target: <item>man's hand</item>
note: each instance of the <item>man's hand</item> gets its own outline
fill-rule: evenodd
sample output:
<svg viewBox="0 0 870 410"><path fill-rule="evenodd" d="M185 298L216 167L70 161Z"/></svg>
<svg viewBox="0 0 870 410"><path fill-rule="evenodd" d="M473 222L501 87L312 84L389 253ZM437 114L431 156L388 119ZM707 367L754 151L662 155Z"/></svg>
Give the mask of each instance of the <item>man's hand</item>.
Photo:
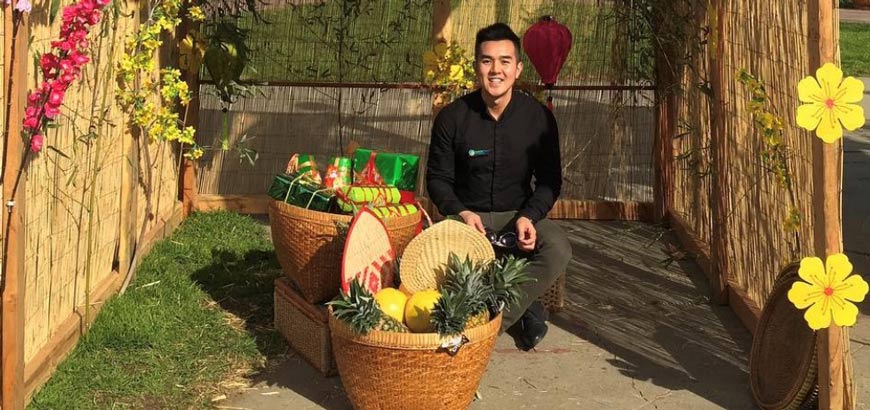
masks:
<svg viewBox="0 0 870 410"><path fill-rule="evenodd" d="M519 217L516 222L516 228L518 240L518 248L523 251L530 252L534 250L536 243L536 230L531 220L526 217Z"/></svg>
<svg viewBox="0 0 870 410"><path fill-rule="evenodd" d="M480 232L485 234L485 229L481 219L479 215L471 211L466 210L459 213L459 215L463 220L466 224L474 228Z"/></svg>

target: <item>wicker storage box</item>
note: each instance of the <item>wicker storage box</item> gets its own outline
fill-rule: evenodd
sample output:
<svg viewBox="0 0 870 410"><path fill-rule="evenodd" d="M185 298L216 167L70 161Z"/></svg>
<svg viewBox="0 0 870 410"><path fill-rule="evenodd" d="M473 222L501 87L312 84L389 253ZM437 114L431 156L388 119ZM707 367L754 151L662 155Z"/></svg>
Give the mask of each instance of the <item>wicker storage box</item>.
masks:
<svg viewBox="0 0 870 410"><path fill-rule="evenodd" d="M470 341L462 346L454 357L439 349L441 338L436 333L398 333L373 331L364 336L355 333L343 322L329 315L329 324L339 372L349 398L357 410L405 409L424 410L465 409L470 405L489 361L501 323L501 314L487 324L463 332Z"/></svg>
<svg viewBox="0 0 870 410"><path fill-rule="evenodd" d="M332 349L328 324L328 313L325 306L308 304L292 286L287 278L279 278L275 280L274 305L274 318L275 326L296 352L320 372L328 376L337 374Z"/></svg>
<svg viewBox="0 0 870 410"><path fill-rule="evenodd" d="M340 266L344 245L345 232L351 221L352 216L333 214L309 210L280 201L272 200L269 207L269 213L272 236L278 260L284 273L297 285L303 298L310 303L323 303L332 299L339 293L340 275ZM405 247L417 233L422 212L409 215L383 219L396 255L401 255Z"/></svg>
<svg viewBox="0 0 870 410"><path fill-rule="evenodd" d="M552 286L539 299L539 300L549 312L555 313L561 311L564 306L564 298L566 286L566 274L564 271Z"/></svg>

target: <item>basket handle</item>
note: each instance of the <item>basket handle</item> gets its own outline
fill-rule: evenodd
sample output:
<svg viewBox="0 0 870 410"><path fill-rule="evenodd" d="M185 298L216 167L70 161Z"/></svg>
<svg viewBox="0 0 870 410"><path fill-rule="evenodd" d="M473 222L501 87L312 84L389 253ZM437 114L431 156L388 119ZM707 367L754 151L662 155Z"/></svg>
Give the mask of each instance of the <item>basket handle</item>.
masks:
<svg viewBox="0 0 870 410"><path fill-rule="evenodd" d="M428 224L428 227L430 227L434 224L429 214L426 210L425 208L419 200L417 200L415 204L416 204L417 208L422 212L425 217Z"/></svg>

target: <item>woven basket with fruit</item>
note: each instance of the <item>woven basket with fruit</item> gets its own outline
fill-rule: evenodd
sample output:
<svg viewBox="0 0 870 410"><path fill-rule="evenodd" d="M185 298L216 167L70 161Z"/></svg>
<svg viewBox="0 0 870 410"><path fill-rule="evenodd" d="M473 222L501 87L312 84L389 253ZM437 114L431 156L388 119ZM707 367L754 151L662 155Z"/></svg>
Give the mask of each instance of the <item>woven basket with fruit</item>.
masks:
<svg viewBox="0 0 870 410"><path fill-rule="evenodd" d="M487 364L501 325L501 311L515 303L522 295L520 285L531 280L525 272L526 261L509 256L501 259L475 257L469 250L480 245L473 243L479 240L490 246L484 237L462 224L450 221L446 227L439 223L411 241L407 248L412 252L420 246L431 249L423 254L444 254L440 265L431 265L431 286L410 292L387 286L374 293L354 279L335 301L330 302L330 327L337 366L349 398L357 409L405 408L424 409L463 409L470 404ZM420 271L405 258L400 267L404 275ZM419 263L426 264L434 258L422 258Z"/></svg>

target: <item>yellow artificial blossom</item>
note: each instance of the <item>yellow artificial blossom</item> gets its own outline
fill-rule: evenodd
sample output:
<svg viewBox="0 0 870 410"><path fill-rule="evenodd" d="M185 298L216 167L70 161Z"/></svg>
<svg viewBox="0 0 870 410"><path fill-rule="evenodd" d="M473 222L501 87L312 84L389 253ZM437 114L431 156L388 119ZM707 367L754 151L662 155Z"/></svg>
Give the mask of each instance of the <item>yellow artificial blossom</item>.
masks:
<svg viewBox="0 0 870 410"><path fill-rule="evenodd" d="M422 57L423 63L423 83L446 98L440 99L439 105L445 104L462 95L465 91L473 88L475 77L473 61L456 42L446 43L440 42L431 50L425 52Z"/></svg>
<svg viewBox="0 0 870 410"><path fill-rule="evenodd" d="M850 131L862 127L866 121L862 107L858 103L863 99L864 84L853 77L843 78L843 73L838 67L831 63L827 63L816 71L816 77L807 76L798 83L798 91L800 102L807 103L798 107L796 113L796 121L799 126L810 131L815 130L817 136L827 143L833 143L843 136L843 127Z"/></svg>
<svg viewBox="0 0 870 410"><path fill-rule="evenodd" d="M852 326L857 322L858 308L851 302L859 302L863 301L869 289L866 281L858 275L850 275L853 268L846 255L840 253L828 256L824 265L819 257L807 257L800 262L799 275L803 281L796 281L788 293L789 300L799 309L810 308L805 312L804 317L812 329L817 330L829 327L832 320L838 326Z"/></svg>
<svg viewBox="0 0 870 410"><path fill-rule="evenodd" d="M205 15L202 10L199 6L193 6L188 9L188 14L192 21L201 21L205 20Z"/></svg>
<svg viewBox="0 0 870 410"><path fill-rule="evenodd" d="M117 94L117 100L124 108L130 110L132 122L141 128L151 141L175 141L190 146L185 152L185 156L192 159L200 158L203 150L194 140L194 128L184 126L175 109L177 104L183 107L190 103L191 95L187 83L181 80L181 72L173 68L161 69L157 78L153 78L156 65L155 57L157 49L162 45L161 37L163 32L174 33L181 20L179 16L181 5L181 0L163 0L151 11L149 20L143 23L139 31L130 36L126 42L126 50L118 65L119 90ZM204 16L198 7L193 7L188 10L188 14L193 20ZM159 96L159 100L154 99L155 95Z"/></svg>

